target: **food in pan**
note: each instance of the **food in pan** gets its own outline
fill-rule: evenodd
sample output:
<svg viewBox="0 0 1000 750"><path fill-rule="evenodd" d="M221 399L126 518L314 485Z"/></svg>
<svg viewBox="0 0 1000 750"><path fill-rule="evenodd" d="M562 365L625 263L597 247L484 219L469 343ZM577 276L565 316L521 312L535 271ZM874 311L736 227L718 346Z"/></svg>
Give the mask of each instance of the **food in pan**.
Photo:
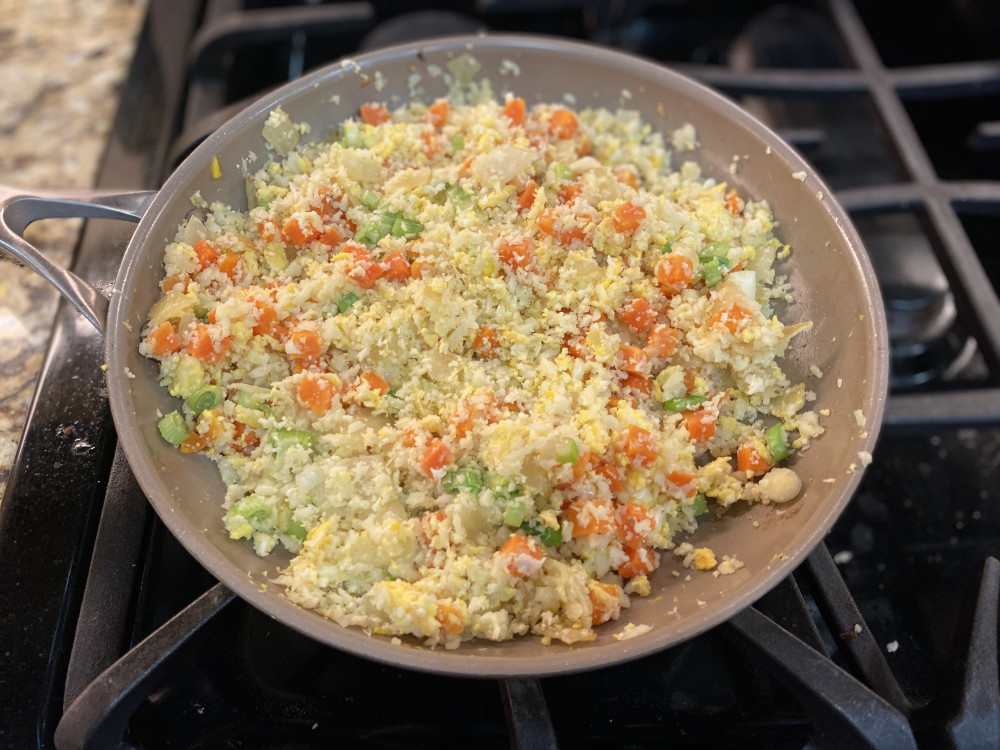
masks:
<svg viewBox="0 0 1000 750"><path fill-rule="evenodd" d="M723 550L696 549L684 539L699 524L738 502L788 502L802 487L785 460L822 432L805 385L786 378L779 359L807 322L785 325L774 313L791 292L772 265L790 252L774 235L768 203L705 177L687 153L698 148L690 126L663 137L633 112L534 105L509 95L504 102L410 104L392 112L381 104L366 105L328 141L299 142L306 129L276 109L263 129L273 157L248 177L249 211L213 204L181 226L165 253L163 295L151 310L140 351L159 362L162 383L184 403L160 421L160 434L183 452L204 452L216 461L227 486L222 523L263 556L280 544L294 555L277 577L290 599L344 625L451 647L471 638L502 640L529 633L569 643L595 639L594 627L617 617L632 595L647 596L662 552L679 554L687 566L721 575L741 566Z"/></svg>

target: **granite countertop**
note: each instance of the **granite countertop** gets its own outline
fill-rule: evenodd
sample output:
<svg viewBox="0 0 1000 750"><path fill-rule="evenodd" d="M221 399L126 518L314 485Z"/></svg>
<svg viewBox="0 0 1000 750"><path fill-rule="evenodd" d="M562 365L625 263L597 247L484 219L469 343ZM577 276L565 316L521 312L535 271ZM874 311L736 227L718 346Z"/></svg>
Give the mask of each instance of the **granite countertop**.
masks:
<svg viewBox="0 0 1000 750"><path fill-rule="evenodd" d="M0 63L0 183L27 188L71 188L91 186L118 103L118 89L128 67L145 10L142 0L6 0L0 20L0 38L5 54ZM0 269L0 498L4 491L52 328L58 295L34 273L3 260ZM61 266L69 262L79 229L78 221L42 221L29 228L27 238Z"/></svg>

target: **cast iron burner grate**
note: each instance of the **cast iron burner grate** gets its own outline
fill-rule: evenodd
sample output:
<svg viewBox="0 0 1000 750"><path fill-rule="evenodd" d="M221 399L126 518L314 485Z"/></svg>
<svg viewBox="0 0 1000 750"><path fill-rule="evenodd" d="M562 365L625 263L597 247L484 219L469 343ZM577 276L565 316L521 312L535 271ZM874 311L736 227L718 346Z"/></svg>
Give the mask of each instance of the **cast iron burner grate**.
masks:
<svg viewBox="0 0 1000 750"><path fill-rule="evenodd" d="M1 743L14 747L309 747L343 743L386 747L443 745L532 747L685 744L759 746L978 747L1000 739L997 644L1000 520L994 508L1000 428L1000 304L997 297L1000 263L991 243L998 232L1000 113L1000 51L980 43L997 19L987 7L965 2L963 13L982 12L978 28L945 2L919 15L906 37L940 40L939 28L957 29L959 55L936 43L929 58L907 46L886 20L910 9L890 2L856 9L846 0L788 5L748 2L734 9L715 2L470 0L448 6L416 1L405 8L456 30L533 31L602 42L659 59L740 99L804 151L853 214L873 256L893 319L894 379L883 438L857 496L827 540L806 563L768 596L715 630L660 654L589 674L497 682L437 677L387 668L320 646L259 614L212 580L155 519L116 447L101 374L102 343L72 309L61 311L0 514ZM155 188L174 164L251 96L366 44L384 43L392 24L412 35L421 25L390 2L289 5L228 0L153 0L97 183L104 188ZM113 278L130 229L91 220L78 248L73 270L94 284ZM811 43L790 45L771 34L790 18ZM937 132L968 132L965 144L935 138ZM803 46L821 50L819 58L800 58ZM884 645L897 637L901 649L887 655Z"/></svg>

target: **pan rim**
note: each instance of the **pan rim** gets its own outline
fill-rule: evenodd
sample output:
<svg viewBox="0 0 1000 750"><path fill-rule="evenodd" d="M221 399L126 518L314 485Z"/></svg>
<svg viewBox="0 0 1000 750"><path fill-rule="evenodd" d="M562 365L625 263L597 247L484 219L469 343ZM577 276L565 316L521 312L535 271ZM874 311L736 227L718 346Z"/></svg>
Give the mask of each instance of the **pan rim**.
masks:
<svg viewBox="0 0 1000 750"><path fill-rule="evenodd" d="M714 90L663 65L633 55L587 43L527 34L493 34L484 36L447 37L394 46L325 66L256 100L213 133L186 158L155 196L132 238L120 269L109 314L106 341L108 388L113 416L123 448L143 491L169 530L209 572L252 606L320 642L378 662L433 673L482 678L542 676L573 673L630 661L678 644L721 623L758 599L790 573L818 544L852 497L864 473L860 470L841 478L824 496L822 505L791 547L783 550L788 559L776 561L772 570L727 595L725 601L715 606L709 624L688 618L668 628L656 628L641 638L578 646L553 645L545 656L525 659L464 649L457 651L400 647L386 639L374 638L357 629L345 628L272 593L266 593L244 573L240 573L208 539L191 528L172 509L173 504L158 487L156 467L145 450L130 397L125 367L127 348L118 332L125 323L126 303L139 262L156 242L151 232L157 214L178 200L187 200L177 189L194 169L201 169L232 135L252 126L276 106L322 82L349 77L391 61L414 56L420 50L429 55L450 51L475 51L476 47L533 53L544 52L594 59L595 52L601 56L600 64L619 72L623 81L654 78L690 96L771 146L783 167L806 172L809 187L826 195L821 210L830 215L871 304L863 328L874 349L862 399L870 430L859 446L871 453L876 442L886 402L888 382L888 340L885 316L873 268L856 231L831 191L806 161L767 126Z"/></svg>

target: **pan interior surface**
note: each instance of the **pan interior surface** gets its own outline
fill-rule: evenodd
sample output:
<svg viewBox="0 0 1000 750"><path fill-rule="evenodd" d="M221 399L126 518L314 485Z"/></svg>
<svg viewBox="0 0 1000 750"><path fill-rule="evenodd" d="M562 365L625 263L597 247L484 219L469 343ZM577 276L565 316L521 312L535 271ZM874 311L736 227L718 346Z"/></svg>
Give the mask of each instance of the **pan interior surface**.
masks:
<svg viewBox="0 0 1000 750"><path fill-rule="evenodd" d="M539 675L579 671L635 658L691 637L746 607L792 571L824 535L850 499L876 439L887 388L887 346L884 317L874 277L859 239L828 190L793 150L728 100L659 66L601 48L540 38L499 36L449 39L389 49L324 69L278 90L236 117L203 143L169 179L136 232L117 281L108 328L108 376L111 404L120 439L143 490L168 528L211 573L256 607L317 640L379 661L422 670L470 676ZM416 74L421 98L430 101L447 93L442 77L430 73L464 52L474 56L499 99L509 91L529 102L575 101L577 107L633 108L665 135L688 122L695 126L701 147L685 157L698 162L705 174L737 186L742 195L769 200L777 222L776 235L793 249L790 258L776 267L789 278L796 302L777 312L787 322L813 320L813 329L797 338L783 361L791 381L805 381L817 397L813 408L831 410L823 422L826 432L792 464L804 483L799 499L783 506L737 505L719 521L705 523L689 541L740 560L744 567L724 576L684 569L676 557L665 552L648 598L636 597L618 621L600 627L596 642L544 645L536 636L500 643L474 640L453 651L426 649L341 627L284 599L269 580L289 558L277 552L260 559L245 542L230 540L222 522L224 487L214 463L202 456L181 455L157 434L158 417L177 408L159 381L157 364L138 355L139 337L163 275L162 256L165 243L192 209L191 196L198 190L206 200L246 208L245 159L252 152L262 157L269 152L260 133L269 112L280 104L294 121L311 124L310 139L326 139L365 102L381 100L393 107L410 100ZM212 178L212 158L219 160L222 178Z"/></svg>

